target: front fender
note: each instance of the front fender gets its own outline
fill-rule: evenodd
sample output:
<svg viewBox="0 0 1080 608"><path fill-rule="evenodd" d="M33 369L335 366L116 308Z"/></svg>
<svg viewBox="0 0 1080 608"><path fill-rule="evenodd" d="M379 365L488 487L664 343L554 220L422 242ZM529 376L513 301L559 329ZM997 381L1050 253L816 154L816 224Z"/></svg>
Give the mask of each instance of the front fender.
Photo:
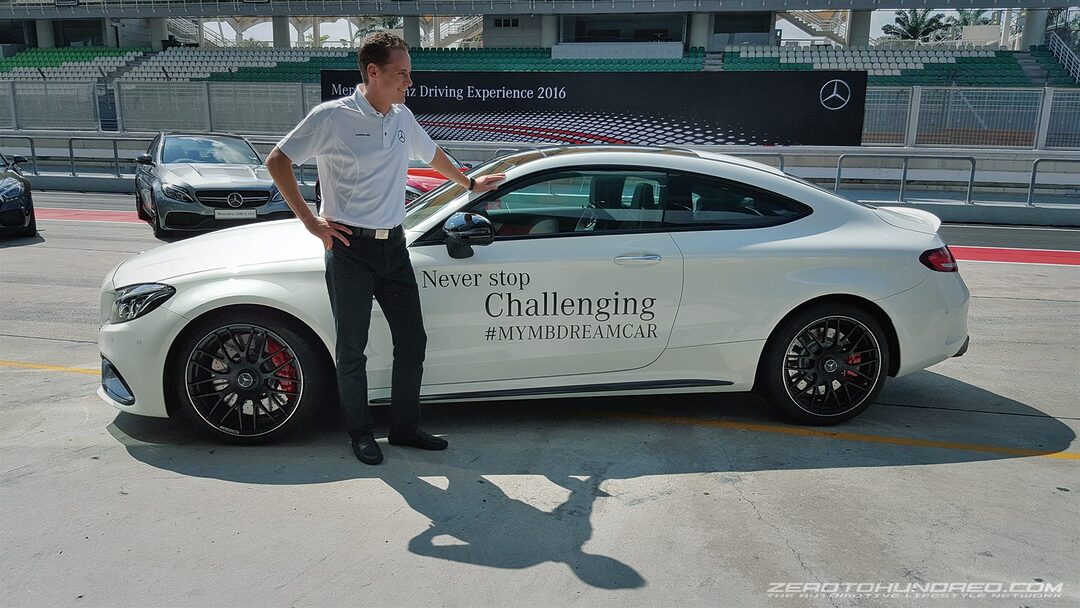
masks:
<svg viewBox="0 0 1080 608"><path fill-rule="evenodd" d="M278 310L294 317L313 331L323 343L329 352L334 352L334 324L324 280L322 273L307 273L270 274L248 278L231 277L208 281L181 281L172 283L178 292L164 307L190 321L213 310L236 305L256 305Z"/></svg>

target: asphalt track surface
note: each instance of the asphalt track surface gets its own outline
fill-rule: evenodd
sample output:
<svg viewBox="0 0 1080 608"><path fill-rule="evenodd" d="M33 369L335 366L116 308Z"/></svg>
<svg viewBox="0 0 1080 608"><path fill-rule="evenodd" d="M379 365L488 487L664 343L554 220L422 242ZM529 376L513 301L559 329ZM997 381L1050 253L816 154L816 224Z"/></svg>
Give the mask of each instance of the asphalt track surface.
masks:
<svg viewBox="0 0 1080 608"><path fill-rule="evenodd" d="M36 192L40 238L0 240L0 606L12 606L700 606L1076 606L1080 601L1080 398L1080 275L1077 230L955 225L942 227L973 295L969 317L973 345L966 355L889 382L876 403L860 417L835 428L792 427L750 395L535 400L428 406L424 426L450 440L451 449L435 454L385 446L386 463L364 468L349 453L337 414L331 410L297 435L271 447L245 448L209 442L179 422L120 414L94 396L98 381L98 290L105 271L130 255L162 244L133 215L131 196ZM844 585L876 585L879 596L844 596ZM938 594L919 590L958 584L985 584Z"/></svg>

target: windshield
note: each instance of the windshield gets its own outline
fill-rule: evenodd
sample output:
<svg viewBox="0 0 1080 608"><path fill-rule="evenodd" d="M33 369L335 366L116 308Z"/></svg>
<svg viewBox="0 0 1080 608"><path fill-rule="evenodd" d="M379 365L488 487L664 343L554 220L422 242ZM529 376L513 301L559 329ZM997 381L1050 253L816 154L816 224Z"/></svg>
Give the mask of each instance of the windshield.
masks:
<svg viewBox="0 0 1080 608"><path fill-rule="evenodd" d="M262 165L261 161L257 154L245 140L233 138L222 138L187 136L180 137L167 137L165 141L162 156L162 163L236 164L247 165Z"/></svg>
<svg viewBox="0 0 1080 608"><path fill-rule="evenodd" d="M415 200L406 210L407 215L402 225L405 230L413 229L425 220L436 214L447 204L451 202L465 192L464 188L451 181L447 182ZM467 173L469 177L475 178L485 175L502 173L528 162L544 157L544 153L539 151L527 151L494 159Z"/></svg>
<svg viewBox="0 0 1080 608"><path fill-rule="evenodd" d="M876 209L877 207L868 203L863 202L839 192L814 183L808 180L786 173L786 176L793 180L846 201L864 207L872 209Z"/></svg>

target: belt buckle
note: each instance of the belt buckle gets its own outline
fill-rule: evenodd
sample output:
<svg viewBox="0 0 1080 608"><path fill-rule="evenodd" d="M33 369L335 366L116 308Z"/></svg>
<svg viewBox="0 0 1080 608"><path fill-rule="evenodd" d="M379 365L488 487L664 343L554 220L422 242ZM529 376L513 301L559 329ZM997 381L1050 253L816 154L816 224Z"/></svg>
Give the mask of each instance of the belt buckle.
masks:
<svg viewBox="0 0 1080 608"><path fill-rule="evenodd" d="M389 229L376 229L374 238L378 240L387 240L389 237Z"/></svg>

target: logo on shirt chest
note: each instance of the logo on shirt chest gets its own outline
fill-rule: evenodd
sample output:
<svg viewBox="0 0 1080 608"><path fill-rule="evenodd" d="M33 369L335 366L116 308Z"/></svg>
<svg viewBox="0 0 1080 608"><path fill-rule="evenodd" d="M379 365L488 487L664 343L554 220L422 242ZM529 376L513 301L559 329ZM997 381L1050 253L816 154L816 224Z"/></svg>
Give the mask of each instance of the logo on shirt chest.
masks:
<svg viewBox="0 0 1080 608"><path fill-rule="evenodd" d="M405 135L403 130L398 130L397 135L398 141L402 143L406 141Z"/></svg>
<svg viewBox="0 0 1080 608"><path fill-rule="evenodd" d="M358 137L371 137L371 134L369 133L355 133L355 136Z"/></svg>

